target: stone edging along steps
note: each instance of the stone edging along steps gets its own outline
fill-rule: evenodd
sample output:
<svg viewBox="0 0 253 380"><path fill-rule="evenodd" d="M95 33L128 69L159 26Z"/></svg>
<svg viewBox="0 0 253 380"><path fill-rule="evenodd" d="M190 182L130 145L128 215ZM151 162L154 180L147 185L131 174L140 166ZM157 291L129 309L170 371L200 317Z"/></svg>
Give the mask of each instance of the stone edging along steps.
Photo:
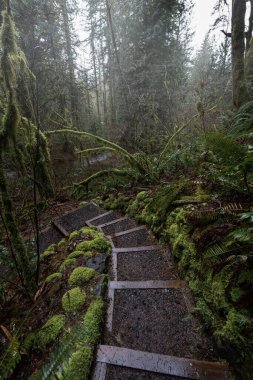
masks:
<svg viewBox="0 0 253 380"><path fill-rule="evenodd" d="M155 240L145 226L138 226L130 219L119 215L111 211L107 212L92 202L58 219L54 225L58 233L67 234L86 225L95 226L106 234L112 245L112 279L109 283L108 290L108 298L107 323L102 345L98 347L95 366L92 376L92 380L142 380L185 379L228 380L232 378L231 372L227 364L219 361L211 342L200 330L201 326L191 313L192 307L187 286L180 278L178 274L169 250L157 244ZM52 231L45 231L50 236L54 236Z"/></svg>

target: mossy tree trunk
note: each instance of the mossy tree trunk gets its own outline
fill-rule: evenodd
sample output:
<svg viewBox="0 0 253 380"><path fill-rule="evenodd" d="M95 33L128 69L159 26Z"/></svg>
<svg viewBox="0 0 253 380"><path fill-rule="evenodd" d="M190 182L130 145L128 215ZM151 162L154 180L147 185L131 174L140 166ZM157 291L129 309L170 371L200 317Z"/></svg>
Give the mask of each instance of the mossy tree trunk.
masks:
<svg viewBox="0 0 253 380"><path fill-rule="evenodd" d="M16 259L17 271L20 275L23 283L30 294L34 294L33 293L36 287L34 276L31 263L28 256L27 251L17 226L14 215L12 202L10 198L4 174L2 158L2 144L0 144L0 148L1 152L0 157L0 183L1 201L3 208L3 216L8 235L10 238L14 253Z"/></svg>
<svg viewBox="0 0 253 380"><path fill-rule="evenodd" d="M232 65L233 87L233 101L234 105L238 108L244 103L245 99L244 71L244 66L245 62L244 58L245 54L245 24L246 8L246 4L247 0L233 0L232 5Z"/></svg>
<svg viewBox="0 0 253 380"><path fill-rule="evenodd" d="M3 209L2 213L6 229L9 236L16 260L17 270L22 277L22 281L30 295L34 293L36 286L31 263L29 259L27 251L16 223L11 199L8 190L6 180L4 176L3 158L6 151L11 152L14 158L19 161L23 161L23 155L17 144L17 130L20 121L20 117L16 100L17 74L20 66L25 65L25 61L18 48L16 40L16 32L8 0L5 5L5 9L2 13L3 18L1 30L1 45L2 49L1 64L1 72L3 79L4 90L6 95L6 107L3 119L1 120L0 137L0 188L1 204Z"/></svg>

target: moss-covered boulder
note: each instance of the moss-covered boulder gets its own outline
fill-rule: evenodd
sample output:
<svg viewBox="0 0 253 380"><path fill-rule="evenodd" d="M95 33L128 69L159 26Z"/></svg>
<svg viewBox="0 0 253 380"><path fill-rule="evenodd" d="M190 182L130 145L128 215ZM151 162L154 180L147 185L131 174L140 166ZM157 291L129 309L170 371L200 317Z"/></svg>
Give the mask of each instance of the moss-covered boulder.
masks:
<svg viewBox="0 0 253 380"><path fill-rule="evenodd" d="M73 353L69 360L68 364L64 372L64 380L89 380L90 370L93 360L93 348L89 347L84 347L79 350Z"/></svg>
<svg viewBox="0 0 253 380"><path fill-rule="evenodd" d="M60 271L63 271L68 268L72 268L75 267L75 266L77 262L78 261L74 258L70 258L68 257L60 266Z"/></svg>
<svg viewBox="0 0 253 380"><path fill-rule="evenodd" d="M98 298L91 303L87 311L84 316L81 324L79 328L78 340L76 341L75 348L72 353L69 359L64 363L63 368L64 380L88 380L93 360L93 355L95 347L98 342L100 334L101 325L103 318L104 304L102 299Z"/></svg>
<svg viewBox="0 0 253 380"><path fill-rule="evenodd" d="M61 315L56 315L51 318L44 324L36 335L36 342L39 348L44 349L49 343L54 342L57 337L62 331L64 327L66 322L66 318L65 316L60 314Z"/></svg>
<svg viewBox="0 0 253 380"><path fill-rule="evenodd" d="M54 244L52 245L45 250L40 256L40 260L43 261L48 258L55 253L55 249L56 245Z"/></svg>
<svg viewBox="0 0 253 380"><path fill-rule="evenodd" d="M62 273L58 272L57 272L55 273L54 273L48 276L45 281L46 283L50 283L54 281L60 280L62 277Z"/></svg>
<svg viewBox="0 0 253 380"><path fill-rule="evenodd" d="M75 250L75 251L70 254L69 254L68 258L70 259L82 257L87 258L92 258L90 257L94 256L94 252L87 250L89 251L82 250ZM80 249L80 246L81 242L79 245L79 249Z"/></svg>
<svg viewBox="0 0 253 380"><path fill-rule="evenodd" d="M62 299L62 306L65 312L70 313L75 313L79 310L81 309L84 304L86 299L86 295L84 291L83 291L78 287L77 287L70 290L65 293Z"/></svg>
<svg viewBox="0 0 253 380"><path fill-rule="evenodd" d="M69 286L78 285L80 285L86 283L92 279L96 274L96 272L94 269L90 268L82 267L77 267L79 268L75 268L73 272L71 274L68 281Z"/></svg>

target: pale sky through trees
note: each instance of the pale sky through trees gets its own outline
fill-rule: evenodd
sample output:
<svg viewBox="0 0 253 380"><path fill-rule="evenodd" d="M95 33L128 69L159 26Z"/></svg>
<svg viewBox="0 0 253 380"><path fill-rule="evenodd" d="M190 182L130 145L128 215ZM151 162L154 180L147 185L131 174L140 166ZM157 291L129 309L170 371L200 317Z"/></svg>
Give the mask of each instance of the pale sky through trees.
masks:
<svg viewBox="0 0 253 380"><path fill-rule="evenodd" d="M192 28L195 33L193 39L193 43L192 43L194 51L200 48L201 44L203 41L206 34L210 29L215 18L212 14L213 8L217 0L194 0L195 5L193 10L192 19ZM80 35L81 39L87 38L88 36L87 32L85 33L83 29L85 27L81 21L77 30L78 34ZM84 60L86 57L88 51L89 56L89 47L87 47L87 52L84 52L81 54ZM83 0L78 0L80 5L83 4Z"/></svg>
<svg viewBox="0 0 253 380"><path fill-rule="evenodd" d="M195 6L193 12L193 16L192 27L195 32L195 36L193 38L193 42L194 50L198 49L203 41L204 38L206 34L209 30L212 25L214 18L212 15L213 8L216 2L216 0L195 0Z"/></svg>

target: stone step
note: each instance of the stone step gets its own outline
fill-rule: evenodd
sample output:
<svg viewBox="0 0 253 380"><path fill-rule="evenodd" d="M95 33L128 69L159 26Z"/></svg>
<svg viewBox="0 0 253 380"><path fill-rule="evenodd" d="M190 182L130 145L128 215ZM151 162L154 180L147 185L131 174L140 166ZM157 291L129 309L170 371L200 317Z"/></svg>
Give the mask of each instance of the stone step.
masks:
<svg viewBox="0 0 253 380"><path fill-rule="evenodd" d="M159 246L158 249L137 251L129 252L112 252L116 257L117 277L114 279L121 281L136 281L159 280L174 280L179 278L179 274L174 264L174 262L168 249L161 249Z"/></svg>
<svg viewBox="0 0 253 380"><path fill-rule="evenodd" d="M150 251L159 250L160 248L160 246L156 245L148 245L150 246L145 246L131 247L113 248L112 251L116 253L130 253L137 252Z"/></svg>
<svg viewBox="0 0 253 380"><path fill-rule="evenodd" d="M69 213L68 213L57 220L57 224L58 223L69 233L82 228L85 227L87 221L91 219L104 213L105 213L105 211L93 202L91 202L86 205L76 209Z"/></svg>
<svg viewBox="0 0 253 380"><path fill-rule="evenodd" d="M146 281L142 282L120 281L113 281L109 283L109 292L108 290L109 304L107 318L107 330L105 342L110 345L128 347L135 350L154 352L161 354L176 356L181 356L201 360L213 360L215 357L214 349L211 341L201 333L201 324L191 310L186 296L184 282L179 280L173 281Z"/></svg>
<svg viewBox="0 0 253 380"><path fill-rule="evenodd" d="M154 239L150 232L149 232L145 226L139 226L141 227L136 227L126 231L120 232L110 236L111 239L115 248L128 247L134 247L147 245L151 245L154 243Z"/></svg>
<svg viewBox="0 0 253 380"><path fill-rule="evenodd" d="M155 281L149 280L151 281L110 281L109 284L109 290L111 289L115 290L134 289L180 289L185 286L185 282L181 280Z"/></svg>
<svg viewBox="0 0 253 380"><path fill-rule="evenodd" d="M40 245L39 249L40 253L43 253L45 249L47 249L50 245L59 243L59 242L63 237L61 233L54 227L50 227L40 232L40 236L39 234L40 240Z"/></svg>
<svg viewBox="0 0 253 380"><path fill-rule="evenodd" d="M104 225L99 225L99 226L106 235L112 235L116 233L131 229L135 227L136 227L136 223L132 220L126 217L122 217L108 223L102 224Z"/></svg>
<svg viewBox="0 0 253 380"><path fill-rule="evenodd" d="M176 377L177 378L199 380L228 380L232 377L228 366L224 363L218 362L202 361L179 357L164 355L148 352L134 350L127 348L121 348L113 346L100 345L97 354L97 364L93 376L93 380L116 380L117 377L108 376L108 365L121 368L121 373L123 368L139 370L153 373ZM125 378L121 375L117 380L122 380ZM130 377L133 379L137 379L137 377ZM170 377L165 377L168 379L173 379ZM146 379L144 377L139 378Z"/></svg>
<svg viewBox="0 0 253 380"><path fill-rule="evenodd" d="M89 220L85 223L89 226L99 226L102 224L107 223L105 222L110 222L118 218L118 214L112 211L108 211Z"/></svg>

